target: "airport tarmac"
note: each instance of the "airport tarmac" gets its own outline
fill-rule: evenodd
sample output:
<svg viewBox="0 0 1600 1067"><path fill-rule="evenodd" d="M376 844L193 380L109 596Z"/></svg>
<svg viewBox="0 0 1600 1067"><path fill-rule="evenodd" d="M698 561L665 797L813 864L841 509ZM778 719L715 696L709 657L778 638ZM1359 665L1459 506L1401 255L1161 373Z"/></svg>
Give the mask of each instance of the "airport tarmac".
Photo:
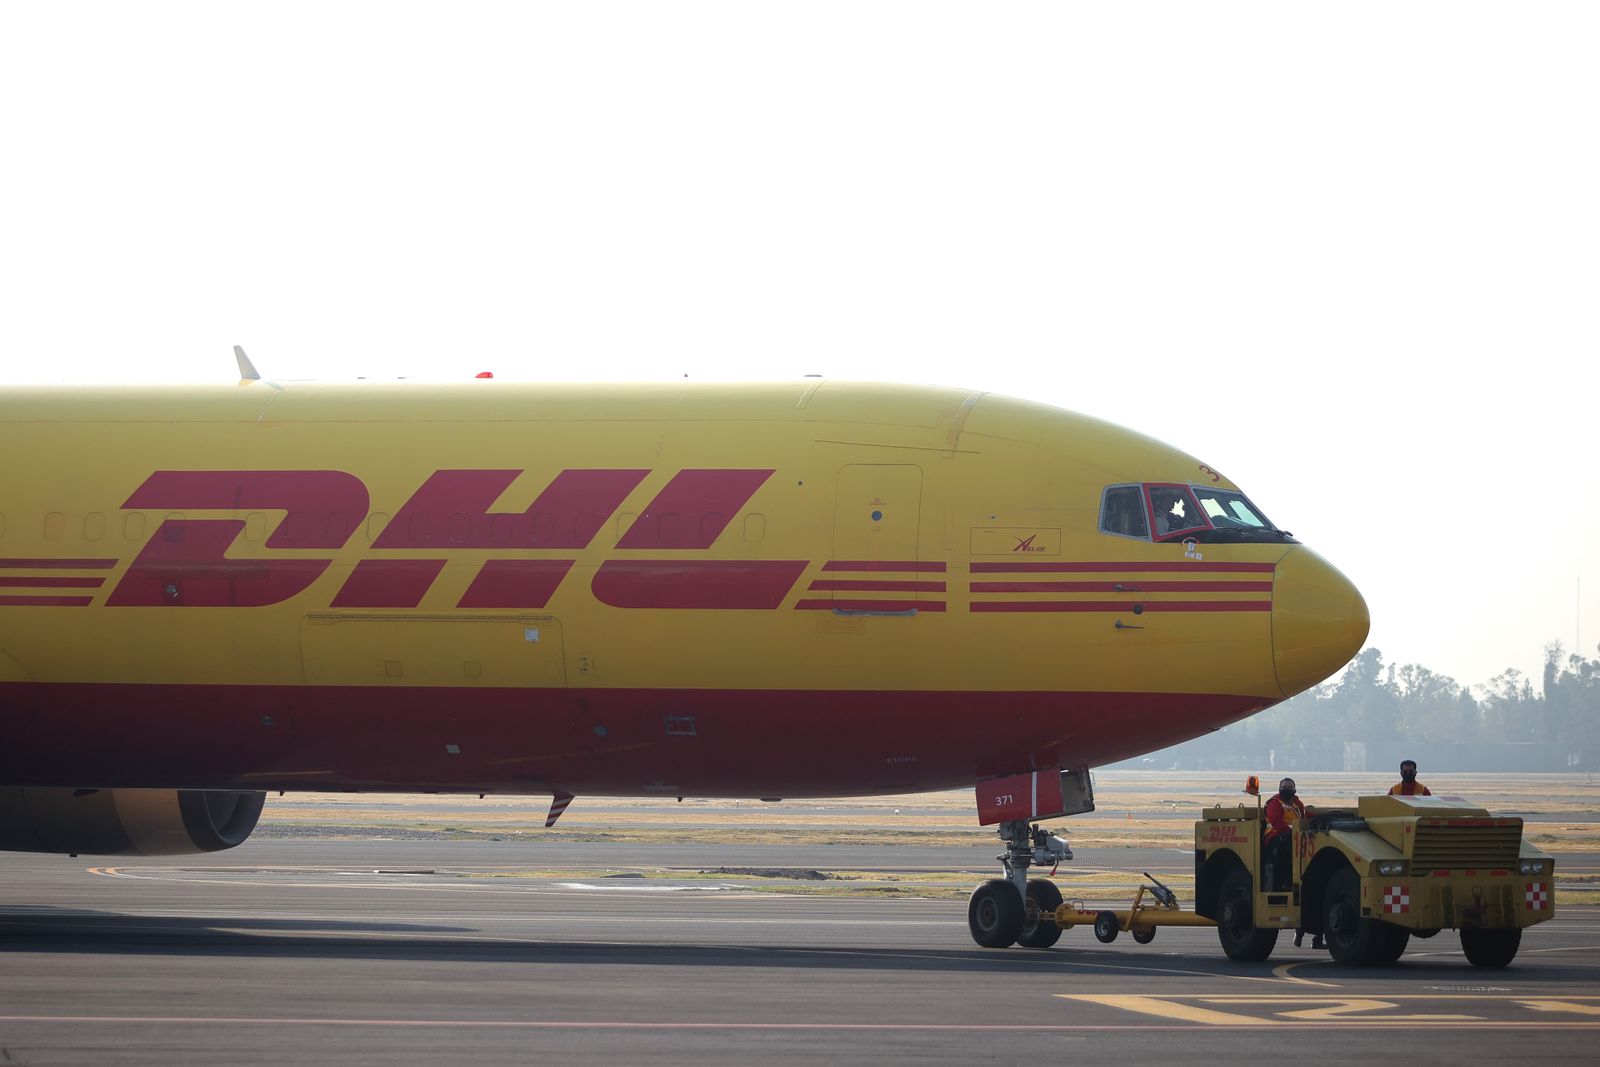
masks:
<svg viewBox="0 0 1600 1067"><path fill-rule="evenodd" d="M1073 1061L1278 1058L1307 1062L1376 1058L1414 1062L1479 1062L1493 1058L1591 1062L1600 1030L1600 908L1567 908L1526 935L1516 964L1502 972L1470 969L1451 933L1414 941L1398 968L1360 971L1284 939L1269 962L1229 964L1210 930L1162 929L1153 945L1100 944L1086 928L1068 931L1054 951L980 950L968 940L964 902L873 894L786 895L783 881L697 872L726 867L988 871L994 848L932 849L762 845L623 846L465 841L264 840L209 856L117 860L5 854L0 863L0 1064L526 1062L548 1056L705 1063L938 1061L1064 1057ZM1078 862L1177 872L1190 864L1177 850L1082 850ZM598 869L678 867L678 878L603 877ZM1558 856L1558 870L1595 869L1593 856Z"/></svg>

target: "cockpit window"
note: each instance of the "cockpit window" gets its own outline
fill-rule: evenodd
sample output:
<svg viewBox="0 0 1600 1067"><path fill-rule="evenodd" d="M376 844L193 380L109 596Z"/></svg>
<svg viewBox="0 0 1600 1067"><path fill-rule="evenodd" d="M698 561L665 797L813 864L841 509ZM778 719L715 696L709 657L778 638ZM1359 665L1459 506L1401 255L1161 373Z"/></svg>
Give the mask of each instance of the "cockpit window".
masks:
<svg viewBox="0 0 1600 1067"><path fill-rule="evenodd" d="M1100 528L1103 532L1143 540L1149 540L1149 532L1143 489L1140 485L1108 486L1103 493Z"/></svg>
<svg viewBox="0 0 1600 1067"><path fill-rule="evenodd" d="M1219 490L1202 488L1197 490L1201 506L1213 526L1218 529L1272 529L1271 523L1252 506L1241 494Z"/></svg>
<svg viewBox="0 0 1600 1067"><path fill-rule="evenodd" d="M1175 483L1116 484L1103 489L1099 529L1104 533L1146 541L1193 540L1200 542L1294 542L1292 535L1273 526L1266 516L1239 492L1203 485Z"/></svg>
<svg viewBox="0 0 1600 1067"><path fill-rule="evenodd" d="M1156 539L1160 540L1183 532L1207 529L1209 525L1189 488L1185 486L1165 485L1153 485L1148 488Z"/></svg>

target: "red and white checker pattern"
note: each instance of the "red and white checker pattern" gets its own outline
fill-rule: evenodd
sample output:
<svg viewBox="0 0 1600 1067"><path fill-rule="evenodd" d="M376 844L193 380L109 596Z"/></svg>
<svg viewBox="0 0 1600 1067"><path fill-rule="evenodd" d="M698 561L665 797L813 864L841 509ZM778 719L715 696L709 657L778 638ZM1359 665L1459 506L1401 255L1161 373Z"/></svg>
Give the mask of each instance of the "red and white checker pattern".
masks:
<svg viewBox="0 0 1600 1067"><path fill-rule="evenodd" d="M1383 893L1383 910L1387 913L1395 914L1408 912L1410 907L1410 899L1408 886L1402 885L1385 886Z"/></svg>
<svg viewBox="0 0 1600 1067"><path fill-rule="evenodd" d="M1542 910L1548 906L1549 898L1548 886L1541 882L1531 882L1526 884L1525 900L1530 910Z"/></svg>

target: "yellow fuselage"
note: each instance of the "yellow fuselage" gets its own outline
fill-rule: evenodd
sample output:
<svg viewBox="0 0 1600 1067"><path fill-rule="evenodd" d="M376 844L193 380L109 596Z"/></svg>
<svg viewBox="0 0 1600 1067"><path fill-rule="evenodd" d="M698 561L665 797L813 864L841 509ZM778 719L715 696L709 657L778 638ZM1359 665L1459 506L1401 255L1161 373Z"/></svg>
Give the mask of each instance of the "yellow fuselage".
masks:
<svg viewBox="0 0 1600 1067"><path fill-rule="evenodd" d="M968 391L833 383L752 386L286 385L257 382L223 389L10 389L0 393L0 582L0 708L11 742L0 751L0 785L413 789L763 795L845 794L942 787L1036 766L1098 764L1174 743L1261 709L1328 676L1366 636L1366 605L1342 576L1294 541L1197 544L1101 533L1102 490L1129 482L1232 486L1196 459L1140 434L1057 409Z"/></svg>

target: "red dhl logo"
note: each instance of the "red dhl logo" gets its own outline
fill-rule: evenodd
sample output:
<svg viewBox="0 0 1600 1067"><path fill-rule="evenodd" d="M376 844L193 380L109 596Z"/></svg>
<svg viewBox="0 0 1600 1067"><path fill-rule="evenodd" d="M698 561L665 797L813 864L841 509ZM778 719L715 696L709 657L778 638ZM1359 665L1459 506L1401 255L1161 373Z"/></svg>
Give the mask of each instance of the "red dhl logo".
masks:
<svg viewBox="0 0 1600 1067"><path fill-rule="evenodd" d="M1204 837L1204 842L1210 844L1243 844L1248 843L1248 835L1240 828L1229 825L1216 825L1209 828Z"/></svg>
<svg viewBox="0 0 1600 1067"><path fill-rule="evenodd" d="M523 470L437 470L403 505L372 542L375 557L360 560L332 600L333 608L417 607L447 560L406 554L464 549L573 551L587 548L630 493L652 472L644 469L564 469L521 513L488 510ZM231 559L227 553L247 526L245 520L167 517L151 535L105 602L114 607L255 607L281 603L307 590L332 565L332 558ZM342 550L368 515L370 499L365 483L347 471L157 471L124 502L123 508L192 511L280 510L285 513L264 542L268 550ZM777 608L810 562L679 559L608 559L596 570L591 589L602 603L625 608ZM629 551L707 550L771 474L771 469L684 469L675 474L618 539L615 548ZM570 558L506 558L485 561L457 605L464 608L543 608L577 560ZM117 560L18 560L1 562L32 568L111 569ZM53 595L0 598L5 603L86 607L91 596ZM98 588L102 578L29 578L36 588Z"/></svg>

